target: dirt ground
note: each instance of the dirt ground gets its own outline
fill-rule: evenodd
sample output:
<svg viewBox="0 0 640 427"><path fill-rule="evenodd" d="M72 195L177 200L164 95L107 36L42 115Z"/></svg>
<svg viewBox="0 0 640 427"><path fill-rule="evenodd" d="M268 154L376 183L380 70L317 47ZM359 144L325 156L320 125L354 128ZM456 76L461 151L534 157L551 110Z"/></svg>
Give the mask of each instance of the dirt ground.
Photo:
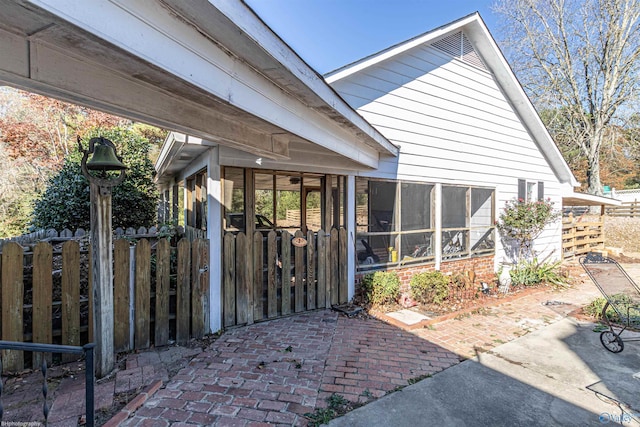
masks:
<svg viewBox="0 0 640 427"><path fill-rule="evenodd" d="M606 216L604 221L605 247L612 247L621 248L624 254L628 255L633 253L640 254L640 218L616 217Z"/></svg>
<svg viewBox="0 0 640 427"><path fill-rule="evenodd" d="M604 243L605 247L618 248L622 249L622 254L636 258L640 258L640 218L629 218L623 217L605 216L604 221Z"/></svg>

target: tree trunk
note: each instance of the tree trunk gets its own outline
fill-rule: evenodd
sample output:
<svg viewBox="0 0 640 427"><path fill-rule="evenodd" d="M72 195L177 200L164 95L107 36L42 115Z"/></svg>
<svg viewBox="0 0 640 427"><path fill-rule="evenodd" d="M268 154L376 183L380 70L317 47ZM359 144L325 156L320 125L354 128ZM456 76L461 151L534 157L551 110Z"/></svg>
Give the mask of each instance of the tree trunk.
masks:
<svg viewBox="0 0 640 427"><path fill-rule="evenodd" d="M604 136L604 126L601 122L597 121L591 125L593 125L593 131L587 143L587 151L586 155L587 159L587 169L586 173L588 186L587 193L590 194L601 196L603 195L602 187L600 179L600 149Z"/></svg>
<svg viewBox="0 0 640 427"><path fill-rule="evenodd" d="M588 161L587 171L586 171L588 187L587 192L589 194L601 196L603 193L600 178L600 165L598 156L589 156Z"/></svg>

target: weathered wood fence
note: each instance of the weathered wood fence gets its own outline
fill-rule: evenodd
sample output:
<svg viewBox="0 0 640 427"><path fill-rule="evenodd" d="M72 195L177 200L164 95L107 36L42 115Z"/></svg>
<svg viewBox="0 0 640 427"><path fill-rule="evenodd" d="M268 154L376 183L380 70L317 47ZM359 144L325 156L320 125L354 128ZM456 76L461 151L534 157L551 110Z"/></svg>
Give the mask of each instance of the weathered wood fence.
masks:
<svg viewBox="0 0 640 427"><path fill-rule="evenodd" d="M335 304L347 302L347 234L345 229L332 229L329 234L320 229L317 233L310 231L305 236L299 229L293 236L285 230L280 233L271 230L267 235L256 231L250 239L245 233L226 233L224 237L223 260L223 319L225 327L247 324L266 319L270 319L304 311L330 307Z"/></svg>
<svg viewBox="0 0 640 427"><path fill-rule="evenodd" d="M624 202L619 206L612 206L605 209L606 214L610 216L623 217L640 217L640 201L635 201L629 202Z"/></svg>
<svg viewBox="0 0 640 427"><path fill-rule="evenodd" d="M152 243L149 239L143 238L134 243L127 239L118 239L114 243L114 347L118 352L164 345L171 342L184 343L192 337L201 337L208 332L209 318L208 240L199 239L192 242L183 238L172 248L167 238L160 238ZM3 244L0 260L1 306L1 331L3 340L73 345L77 346L92 341L92 323L93 313L89 250L82 247L78 240L69 240L57 246L44 241L26 249L15 241ZM7 350L2 361L5 371L18 371L31 362L26 357L37 357Z"/></svg>
<svg viewBox="0 0 640 427"><path fill-rule="evenodd" d="M604 248L604 217L600 216L598 220L582 221L576 221L571 213L568 217L563 218L562 225L562 242L563 258L566 259L584 254L594 249L600 249Z"/></svg>

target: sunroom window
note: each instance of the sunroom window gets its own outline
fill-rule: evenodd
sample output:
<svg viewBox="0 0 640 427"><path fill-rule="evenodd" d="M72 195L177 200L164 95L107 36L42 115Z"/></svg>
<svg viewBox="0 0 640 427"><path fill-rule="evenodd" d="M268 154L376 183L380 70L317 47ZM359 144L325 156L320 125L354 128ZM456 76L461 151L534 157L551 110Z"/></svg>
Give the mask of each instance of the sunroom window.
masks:
<svg viewBox="0 0 640 427"><path fill-rule="evenodd" d="M359 269L367 269L377 265L414 263L433 259L433 225L432 204L433 184L374 180L359 177L356 181L356 250Z"/></svg>
<svg viewBox="0 0 640 427"><path fill-rule="evenodd" d="M492 253L495 248L493 218L494 218L493 203L494 190L490 189L456 186L442 186L442 259L449 259Z"/></svg>

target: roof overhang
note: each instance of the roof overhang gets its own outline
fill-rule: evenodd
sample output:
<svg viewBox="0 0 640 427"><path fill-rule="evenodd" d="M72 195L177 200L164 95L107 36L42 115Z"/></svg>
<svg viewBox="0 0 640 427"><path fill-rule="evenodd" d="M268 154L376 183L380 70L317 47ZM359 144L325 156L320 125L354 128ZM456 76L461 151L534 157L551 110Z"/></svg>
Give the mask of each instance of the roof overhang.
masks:
<svg viewBox="0 0 640 427"><path fill-rule="evenodd" d="M566 195L562 197L562 202L563 206L619 206L623 203L619 200L606 197L593 195L589 194L572 192L574 193Z"/></svg>
<svg viewBox="0 0 640 427"><path fill-rule="evenodd" d="M147 1L112 0L86 0L82 3L51 0L4 0L0 20L0 82L53 97L155 125L277 161L288 161L290 144L322 147L342 159L352 161L361 169L377 168L380 156L396 156L399 150L349 106L333 89L288 46L242 1L214 0L169 0Z"/></svg>

